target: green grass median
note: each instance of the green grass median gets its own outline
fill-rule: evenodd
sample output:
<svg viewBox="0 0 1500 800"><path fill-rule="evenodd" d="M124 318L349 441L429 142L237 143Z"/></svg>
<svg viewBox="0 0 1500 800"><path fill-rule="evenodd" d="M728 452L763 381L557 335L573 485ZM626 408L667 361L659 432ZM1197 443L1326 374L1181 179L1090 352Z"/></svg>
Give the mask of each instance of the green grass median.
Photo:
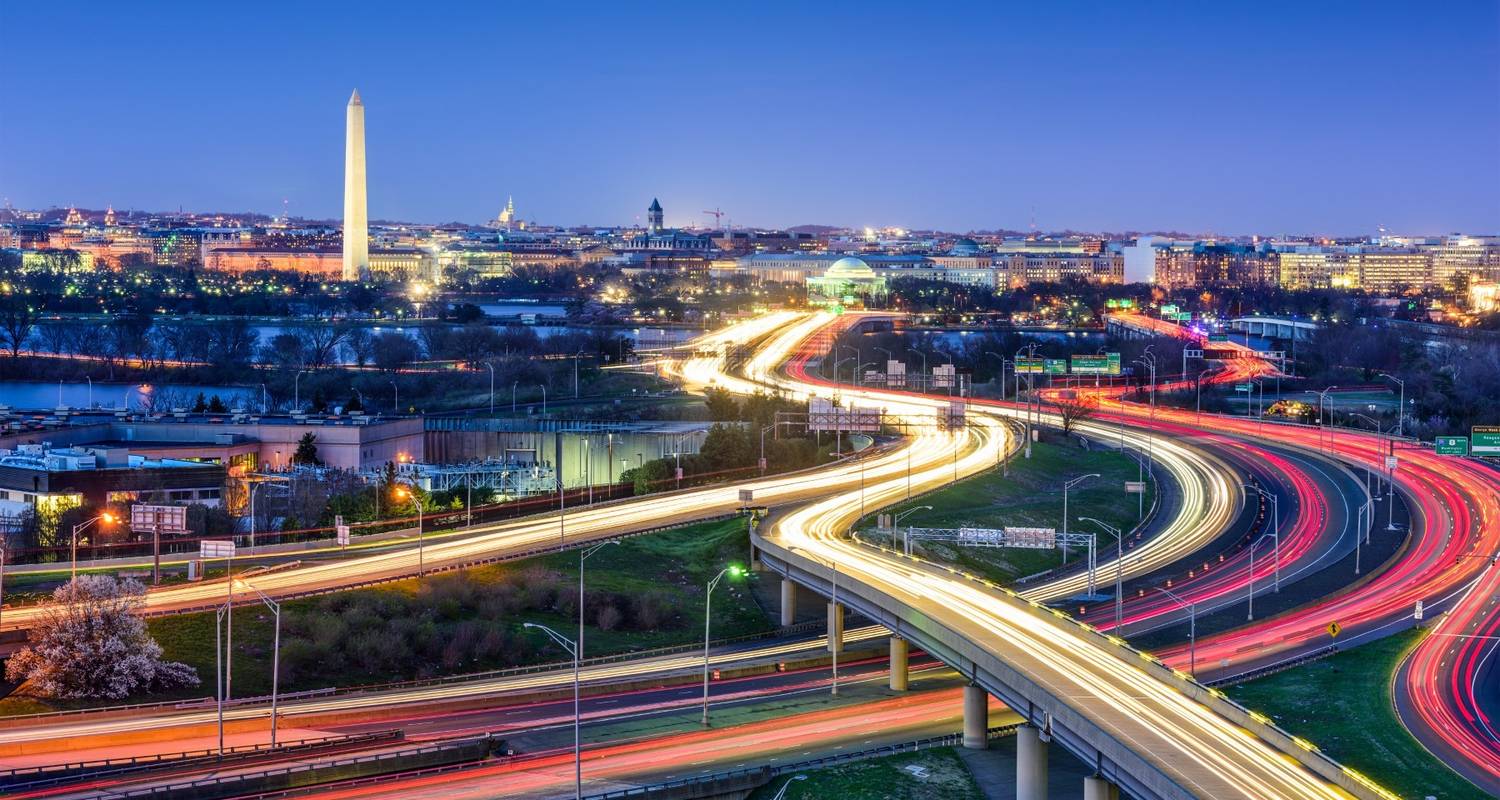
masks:
<svg viewBox="0 0 1500 800"><path fill-rule="evenodd" d="M1374 779L1401 796L1408 798L1436 797L1440 800L1481 800L1487 796L1428 752L1402 725L1392 705L1390 690L1392 676L1406 655L1426 635L1424 630L1409 630L1318 661L1249 682L1228 690L1233 699L1250 709L1267 714L1290 733L1308 739L1334 759Z"/></svg>

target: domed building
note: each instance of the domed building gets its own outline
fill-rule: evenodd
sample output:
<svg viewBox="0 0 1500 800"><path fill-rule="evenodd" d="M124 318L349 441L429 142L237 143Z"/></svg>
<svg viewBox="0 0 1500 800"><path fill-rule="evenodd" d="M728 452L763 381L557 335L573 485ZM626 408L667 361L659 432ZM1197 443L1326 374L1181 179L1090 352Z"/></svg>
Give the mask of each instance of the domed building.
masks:
<svg viewBox="0 0 1500 800"><path fill-rule="evenodd" d="M835 261L822 276L807 278L809 302L813 303L835 305L850 305L873 299L883 299L887 293L886 281L875 272L863 259L848 255Z"/></svg>
<svg viewBox="0 0 1500 800"><path fill-rule="evenodd" d="M974 239L968 238L961 238L955 241L949 252L949 256L970 257L979 255L980 251L980 246Z"/></svg>

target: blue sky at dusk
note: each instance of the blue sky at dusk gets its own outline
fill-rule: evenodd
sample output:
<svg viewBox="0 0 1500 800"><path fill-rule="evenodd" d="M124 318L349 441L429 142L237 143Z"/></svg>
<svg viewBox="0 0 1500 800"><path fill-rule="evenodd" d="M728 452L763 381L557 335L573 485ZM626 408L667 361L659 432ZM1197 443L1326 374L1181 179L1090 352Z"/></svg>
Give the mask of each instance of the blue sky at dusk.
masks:
<svg viewBox="0 0 1500 800"><path fill-rule="evenodd" d="M512 193L522 217L557 224L622 224L638 219L655 195L673 225L710 222L700 211L720 206L736 224L778 226L808 223L980 229L1053 229L1332 234L1500 231L1500 2L778 4L224 3L0 3L0 194L18 207L67 206L268 212L332 218L341 212L344 103L355 86L366 100L371 217L429 222L490 220Z"/></svg>

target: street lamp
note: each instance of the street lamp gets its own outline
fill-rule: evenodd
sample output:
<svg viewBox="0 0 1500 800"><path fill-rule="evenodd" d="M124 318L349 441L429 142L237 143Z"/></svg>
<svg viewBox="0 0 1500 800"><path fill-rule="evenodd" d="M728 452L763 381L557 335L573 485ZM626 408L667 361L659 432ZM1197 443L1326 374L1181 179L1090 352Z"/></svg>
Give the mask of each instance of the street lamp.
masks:
<svg viewBox="0 0 1500 800"><path fill-rule="evenodd" d="M1062 523L1063 543L1062 548L1064 563L1066 563L1068 553L1066 540L1068 533L1068 502L1070 489L1090 478L1101 478L1099 473L1083 475L1064 482L1063 489L1063 512Z"/></svg>
<svg viewBox="0 0 1500 800"><path fill-rule="evenodd" d="M709 657L711 596L714 590L726 574L732 577L738 577L744 574L744 569L737 565L730 565L722 570L708 582L705 597L705 625L703 671L702 725L709 726Z"/></svg>
<svg viewBox="0 0 1500 800"><path fill-rule="evenodd" d="M927 358L925 352L912 348L907 348L907 352L916 353L922 359L922 371L924 375L927 373ZM924 392L928 387L924 387Z"/></svg>
<svg viewBox="0 0 1500 800"><path fill-rule="evenodd" d="M544 418L547 414L547 388L545 384L539 383L543 395L542 410L542 415Z"/></svg>
<svg viewBox="0 0 1500 800"><path fill-rule="evenodd" d="M579 672L580 666L578 644L545 625L525 622L523 628L540 630L551 638L573 658L574 666L574 676L573 687L575 719L574 723L575 743L575 800L581 800L581 756Z"/></svg>
<svg viewBox="0 0 1500 800"><path fill-rule="evenodd" d="M900 527L899 523L906 516L914 512L924 510L933 510L933 507L929 505L924 505L909 509L896 515L893 520L893 548L895 545L895 537ZM911 555L909 532L903 541L904 545L904 551L907 556Z"/></svg>
<svg viewBox="0 0 1500 800"><path fill-rule="evenodd" d="M388 381L393 388L393 410L396 415L400 415L399 400L399 386L395 380Z"/></svg>
<svg viewBox="0 0 1500 800"><path fill-rule="evenodd" d="M1398 383L1400 387L1400 393L1397 424L1397 436L1404 438L1404 419L1405 413L1404 390L1404 380L1387 373L1380 373L1382 376Z"/></svg>
<svg viewBox="0 0 1500 800"><path fill-rule="evenodd" d="M423 534L423 510L420 500L415 493L405 486L398 486L393 492L398 499L407 499L412 500L417 509L418 523L419 578L425 575L424 539Z"/></svg>
<svg viewBox="0 0 1500 800"><path fill-rule="evenodd" d="M1270 534L1273 538L1274 544L1274 591L1279 593L1279 500L1278 496L1255 485L1249 484L1242 484L1243 489L1255 491L1264 498L1269 498L1273 504L1272 529ZM1251 580L1253 586L1253 549L1252 547L1251 559L1252 567Z"/></svg>
<svg viewBox="0 0 1500 800"><path fill-rule="evenodd" d="M273 611L274 619L272 684L271 701L271 718L270 739L271 745L275 747L277 739L279 684L279 650L280 616L281 604L269 597L257 587L240 578L234 578L233 582L235 587L243 590L247 588L255 592L263 603Z"/></svg>
<svg viewBox="0 0 1500 800"><path fill-rule="evenodd" d="M490 374L489 393L489 412L492 417L494 413L494 391L495 373L493 363L485 361L485 365L488 369Z"/></svg>
<svg viewBox="0 0 1500 800"><path fill-rule="evenodd" d="M1166 588L1160 587L1152 587L1157 591L1162 592L1181 606L1186 608L1189 612L1190 630L1190 675L1196 680L1196 617L1195 604L1186 601Z"/></svg>
<svg viewBox="0 0 1500 800"><path fill-rule="evenodd" d="M621 544L619 539L603 541L579 552L579 592L578 601L579 613L577 646L579 660L581 661L584 643L584 618L585 610L584 571L584 563L586 559L606 546Z"/></svg>
<svg viewBox="0 0 1500 800"><path fill-rule="evenodd" d="M310 370L299 370L294 377L294 400L293 413L298 413L300 410L300 375L308 373Z"/></svg>
<svg viewBox="0 0 1500 800"><path fill-rule="evenodd" d="M103 524L113 524L116 520L115 516L108 512L104 512L92 518L73 526L70 553L71 566L70 573L70 580L76 581L77 547L79 535L90 525L96 522Z"/></svg>
<svg viewBox="0 0 1500 800"><path fill-rule="evenodd" d="M1099 520L1089 517L1078 517L1079 521L1094 523L1115 537L1117 541L1117 558L1115 604L1115 621L1114 632L1118 634L1122 625L1123 548L1123 535L1121 530Z"/></svg>

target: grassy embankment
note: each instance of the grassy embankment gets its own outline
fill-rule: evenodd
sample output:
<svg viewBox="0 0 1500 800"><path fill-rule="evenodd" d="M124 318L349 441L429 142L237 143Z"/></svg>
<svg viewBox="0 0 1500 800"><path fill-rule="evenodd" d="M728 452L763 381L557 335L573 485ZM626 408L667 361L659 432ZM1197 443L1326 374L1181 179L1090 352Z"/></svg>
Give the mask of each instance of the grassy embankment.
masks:
<svg viewBox="0 0 1500 800"><path fill-rule="evenodd" d="M858 798L872 800L980 800L984 795L953 748L940 748L931 750L857 762L799 773L801 780L782 775L749 796L753 800L770 800L790 780L784 800L812 800L816 798Z"/></svg>
<svg viewBox="0 0 1500 800"><path fill-rule="evenodd" d="M284 603L282 625L282 691L400 680L566 660L566 654L539 632L522 630L525 621L547 625L570 637L576 634L578 553L567 552ZM704 583L728 563L744 564L748 553L746 523L732 518L640 536L601 549L586 562L586 657L701 642ZM147 624L168 658L195 666L204 686L169 694L136 696L130 702L213 694L215 618L210 612L152 619ZM234 696L268 694L274 618L263 606L240 606L234 614ZM714 638L761 632L771 627L742 581L726 579L713 598ZM0 700L0 716L108 703L44 702L14 697Z"/></svg>
<svg viewBox="0 0 1500 800"><path fill-rule="evenodd" d="M1480 800L1485 794L1445 766L1404 729L1393 707L1390 695L1391 678L1407 652L1421 641L1425 631L1411 630L1227 690L1232 697L1248 708L1266 713L1290 733L1308 738L1333 758L1383 784L1387 788L1406 798L1436 797L1440 800Z"/></svg>
<svg viewBox="0 0 1500 800"><path fill-rule="evenodd" d="M934 510L917 511L904 518L901 525L934 528L1021 526L1062 529L1063 501L1062 486L1067 480L1095 472L1102 476L1081 483L1068 492L1069 531L1098 533L1101 550L1109 536L1090 524L1077 522L1079 517L1093 517L1127 531L1137 522L1137 497L1123 492L1124 482L1137 480L1138 468L1135 459L1096 444L1086 451L1074 440L1052 437L1034 445L1031 459L1018 456L1012 463L1008 477L998 468L888 510L894 513L929 504ZM999 549L923 544L913 549L1003 584L1062 564L1062 550ZM872 517L861 535L870 541L890 541L875 532ZM1154 487L1149 485L1144 507L1150 509ZM1073 548L1068 557L1070 562L1084 555Z"/></svg>

